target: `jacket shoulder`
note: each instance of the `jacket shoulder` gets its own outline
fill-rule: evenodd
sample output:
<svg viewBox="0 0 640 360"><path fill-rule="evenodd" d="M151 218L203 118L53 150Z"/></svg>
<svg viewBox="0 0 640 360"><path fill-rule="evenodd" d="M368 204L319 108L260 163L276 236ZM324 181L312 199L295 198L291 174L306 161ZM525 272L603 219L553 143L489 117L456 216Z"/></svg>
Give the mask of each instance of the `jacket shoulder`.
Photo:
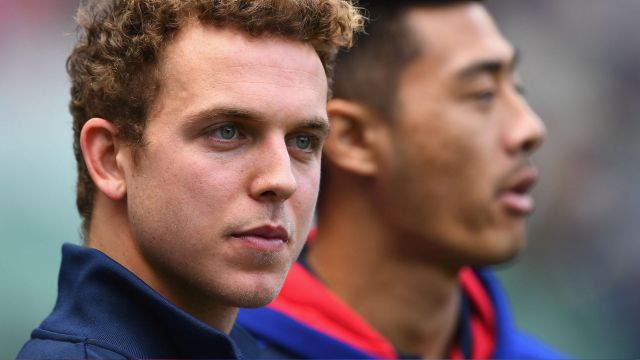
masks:
<svg viewBox="0 0 640 360"><path fill-rule="evenodd" d="M515 330L509 336L509 341L504 345L499 354L496 354L496 358L503 358L512 359L516 358L521 359L571 359L571 357L558 351L537 339L520 331Z"/></svg>
<svg viewBox="0 0 640 360"><path fill-rule="evenodd" d="M57 334L46 331L37 328L32 334L30 340L25 343L16 357L18 359L127 359L121 354L92 343L87 339L79 337Z"/></svg>
<svg viewBox="0 0 640 360"><path fill-rule="evenodd" d="M496 315L498 344L494 356L497 359L569 359L572 358L558 351L534 337L529 335L517 327L511 313L511 309L507 297L494 273L490 269L485 268L481 269L474 269L490 296L493 303Z"/></svg>

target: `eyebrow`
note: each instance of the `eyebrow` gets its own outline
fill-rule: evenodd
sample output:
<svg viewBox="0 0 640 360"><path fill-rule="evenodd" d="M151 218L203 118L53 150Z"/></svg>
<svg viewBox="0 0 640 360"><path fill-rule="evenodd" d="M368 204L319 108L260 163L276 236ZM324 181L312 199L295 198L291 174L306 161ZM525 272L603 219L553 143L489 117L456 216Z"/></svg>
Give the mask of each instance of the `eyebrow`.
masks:
<svg viewBox="0 0 640 360"><path fill-rule="evenodd" d="M194 125L201 122L218 118L225 118L230 120L243 121L263 122L266 117L256 112L244 108L226 107L214 107L200 111L187 117L187 123ZM322 117L312 117L307 119L303 119L295 128L314 130L320 132L323 137L328 136L330 127L327 119Z"/></svg>
<svg viewBox="0 0 640 360"><path fill-rule="evenodd" d="M221 117L234 119L237 120L250 120L257 121L259 118L258 114L252 112L244 109L239 108L223 107L216 107L212 108L209 108L190 115L187 118L187 122L192 123L197 123L203 121L210 120Z"/></svg>
<svg viewBox="0 0 640 360"><path fill-rule="evenodd" d="M304 129L313 130L319 132L322 138L328 137L330 130L330 126L328 120L321 118L315 118L313 119L309 119L304 121L300 127Z"/></svg>
<svg viewBox="0 0 640 360"><path fill-rule="evenodd" d="M456 77L463 80L477 77L478 75L485 74L495 75L506 69L512 70L517 66L521 59L521 51L515 47L513 55L508 62L498 59L487 59L474 62L466 66L459 71Z"/></svg>

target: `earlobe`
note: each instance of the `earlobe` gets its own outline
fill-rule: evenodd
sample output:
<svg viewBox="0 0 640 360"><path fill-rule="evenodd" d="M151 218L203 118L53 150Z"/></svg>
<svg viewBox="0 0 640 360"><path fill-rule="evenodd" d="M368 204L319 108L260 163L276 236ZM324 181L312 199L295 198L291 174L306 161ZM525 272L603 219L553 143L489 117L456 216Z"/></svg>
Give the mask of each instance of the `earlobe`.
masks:
<svg viewBox="0 0 640 360"><path fill-rule="evenodd" d="M117 138L117 127L109 121L99 118L92 118L86 122L82 129L80 137L80 143L85 163L91 177L97 188L109 198L113 200L122 200L126 194L126 181L124 172L118 161L118 152L123 150L119 145Z"/></svg>
<svg viewBox="0 0 640 360"><path fill-rule="evenodd" d="M331 125L331 132L324 146L324 154L329 161L345 171L364 176L373 176L378 170L378 162L376 147L380 145L378 136L380 121L377 114L363 105L353 102L340 99L334 99L329 101L327 109Z"/></svg>

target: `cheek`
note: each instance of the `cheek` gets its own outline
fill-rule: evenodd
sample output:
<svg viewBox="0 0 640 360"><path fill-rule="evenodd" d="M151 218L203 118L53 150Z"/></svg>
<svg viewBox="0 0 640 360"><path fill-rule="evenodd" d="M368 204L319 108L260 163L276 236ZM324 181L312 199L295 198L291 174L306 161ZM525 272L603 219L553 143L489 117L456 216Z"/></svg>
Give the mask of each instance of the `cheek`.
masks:
<svg viewBox="0 0 640 360"><path fill-rule="evenodd" d="M465 182L475 170L473 169L474 157L478 155L472 144L472 140L468 139L465 133L456 132L439 125L419 128L415 126L407 129L404 142L396 138L396 142L400 147L396 161L396 167L406 168L412 174L408 174L414 179L405 179L405 181L421 183L426 187L438 192L448 193L457 187L456 183ZM400 173L402 169L398 169Z"/></svg>
<svg viewBox="0 0 640 360"><path fill-rule="evenodd" d="M294 215L298 220L300 228L305 228L309 226L312 219L318 195L320 178L320 165L313 165L313 167L297 169L295 174L297 181L297 187L296 191L290 199L288 200L293 208Z"/></svg>
<svg viewBox="0 0 640 360"><path fill-rule="evenodd" d="M212 200L224 201L240 194L239 189L242 186L246 172L246 167L242 166L235 162L229 161L205 154L196 154L192 156L186 156L182 159L176 160L178 165L174 164L168 164L166 172L160 176L166 177L170 185L174 185L175 188L166 190L178 192L187 198L182 200L198 203L212 207L219 207L221 202L212 203Z"/></svg>
<svg viewBox="0 0 640 360"><path fill-rule="evenodd" d="M167 225L172 224L176 227L183 223L195 225L210 218L221 218L224 214L220 214L221 204L231 204L234 197L240 196L238 187L241 182L242 171L213 159L209 159L205 156L177 156L173 154L160 154L154 159L149 159L142 174L136 177L136 199L132 199L134 204L140 201L146 205L146 211L149 215L154 214L155 222L163 221ZM197 226L190 226L189 229L197 229Z"/></svg>
<svg viewBox="0 0 640 360"><path fill-rule="evenodd" d="M486 151L481 139L467 129L454 127L451 121L446 118L435 124L423 123L405 128L402 136L394 138L395 154L390 172L391 178L386 181L390 186L383 184L382 192L388 194L388 201L395 204L407 216L423 223L425 218L433 219L438 218L440 222L447 217L459 217L468 211L478 212L479 207L485 207L489 192L487 185L487 164L483 161ZM389 188L394 190L389 193Z"/></svg>
<svg viewBox="0 0 640 360"><path fill-rule="evenodd" d="M481 119L462 113L443 115L433 122L419 124L408 128L406 133L413 138L411 148L404 149L418 158L418 162L412 165L423 167L424 180L428 181L433 180L439 182L438 187L449 192L466 192L481 187L486 187L493 175L496 165L500 160L496 148L497 142L496 133L488 119Z"/></svg>
<svg viewBox="0 0 640 360"><path fill-rule="evenodd" d="M296 191L294 195L295 201L298 207L313 209L318 195L320 178L320 165L313 165L308 168L304 168L296 171L297 187Z"/></svg>

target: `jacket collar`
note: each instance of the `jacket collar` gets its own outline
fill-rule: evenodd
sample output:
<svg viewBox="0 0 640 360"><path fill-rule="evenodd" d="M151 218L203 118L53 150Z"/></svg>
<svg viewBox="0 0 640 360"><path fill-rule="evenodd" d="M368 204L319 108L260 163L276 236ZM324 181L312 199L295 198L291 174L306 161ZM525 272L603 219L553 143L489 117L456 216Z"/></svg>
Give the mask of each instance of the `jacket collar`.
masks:
<svg viewBox="0 0 640 360"><path fill-rule="evenodd" d="M53 312L41 325L40 329L82 338L95 344L132 358L243 358L239 347L246 348L252 353L256 348L252 338L236 325L229 336L200 321L176 306L160 295L132 273L100 251L71 244L64 244L62 252L62 263L59 278L59 289L58 298Z"/></svg>

